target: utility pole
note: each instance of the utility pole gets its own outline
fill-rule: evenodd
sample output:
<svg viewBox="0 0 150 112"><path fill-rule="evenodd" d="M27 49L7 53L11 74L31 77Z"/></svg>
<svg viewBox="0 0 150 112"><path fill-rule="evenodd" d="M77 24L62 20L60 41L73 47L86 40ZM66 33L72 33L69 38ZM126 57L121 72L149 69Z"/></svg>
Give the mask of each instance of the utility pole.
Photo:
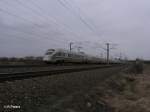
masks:
<svg viewBox="0 0 150 112"><path fill-rule="evenodd" d="M72 51L72 46L73 42L71 42L70 41L69 46L70 51Z"/></svg>
<svg viewBox="0 0 150 112"><path fill-rule="evenodd" d="M107 64L109 64L109 57L110 47L109 49L110 45L109 43L106 43L107 49L106 47L107 55Z"/></svg>
<svg viewBox="0 0 150 112"><path fill-rule="evenodd" d="M110 45L112 45L114 44L108 43L106 43L106 48L100 47L107 52L107 54L106 58L107 64L109 64L110 58L110 50L112 49L116 49L112 47L110 49ZM115 45L116 45L115 43L114 46Z"/></svg>
<svg viewBox="0 0 150 112"><path fill-rule="evenodd" d="M100 44L98 47L104 49L102 50L106 51L106 61L108 65L110 61L110 50L112 49L116 49L114 46L118 45L116 44L115 44L107 42L106 44L105 42L106 48L101 46Z"/></svg>
<svg viewBox="0 0 150 112"><path fill-rule="evenodd" d="M122 53L120 51L120 56L119 57L121 61L122 59Z"/></svg>

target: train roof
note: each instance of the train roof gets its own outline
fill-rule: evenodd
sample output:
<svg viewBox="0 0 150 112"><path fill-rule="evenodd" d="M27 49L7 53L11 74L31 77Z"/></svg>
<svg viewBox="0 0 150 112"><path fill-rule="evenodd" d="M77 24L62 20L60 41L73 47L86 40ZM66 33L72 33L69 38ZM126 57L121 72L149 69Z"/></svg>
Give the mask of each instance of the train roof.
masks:
<svg viewBox="0 0 150 112"><path fill-rule="evenodd" d="M48 49L47 52L50 51L62 52L74 54L87 55L85 53L81 52L70 51L65 49L59 48L55 48L57 49Z"/></svg>
<svg viewBox="0 0 150 112"><path fill-rule="evenodd" d="M86 54L83 52L70 51L65 49L60 48L56 48L54 49L48 49L47 52L50 51L63 52L73 54L82 55L86 56L90 58L96 58L103 59L97 56L95 56L88 54Z"/></svg>

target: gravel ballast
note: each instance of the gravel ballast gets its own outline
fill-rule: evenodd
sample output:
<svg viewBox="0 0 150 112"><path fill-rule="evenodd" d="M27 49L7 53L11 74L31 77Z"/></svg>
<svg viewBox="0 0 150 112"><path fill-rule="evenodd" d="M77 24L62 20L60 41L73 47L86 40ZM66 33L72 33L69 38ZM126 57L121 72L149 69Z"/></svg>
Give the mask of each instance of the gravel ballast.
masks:
<svg viewBox="0 0 150 112"><path fill-rule="evenodd" d="M119 67L115 67L113 68L97 69L95 70L71 73L59 75L49 76L34 78L30 79L18 80L11 82L0 83L0 108L3 112L4 111L12 110L16 112L64 112L86 112L90 112L94 112L98 109L105 110L106 112L108 108L106 103L102 101L90 95L91 94L93 94L92 89L102 82L105 79L109 76L113 75L117 75L117 72L119 72L121 68ZM19 106L16 108L11 108L13 106ZM6 106L10 106L10 108L9 108ZM97 105L98 106L93 106L93 105ZM105 105L104 107L102 106Z"/></svg>

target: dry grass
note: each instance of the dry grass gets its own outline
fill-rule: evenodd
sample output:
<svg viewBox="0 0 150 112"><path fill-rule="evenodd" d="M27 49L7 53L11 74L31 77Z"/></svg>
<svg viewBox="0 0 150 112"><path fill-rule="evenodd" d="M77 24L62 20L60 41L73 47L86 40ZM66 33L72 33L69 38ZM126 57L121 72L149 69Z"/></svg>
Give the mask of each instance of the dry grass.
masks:
<svg viewBox="0 0 150 112"><path fill-rule="evenodd" d="M109 106L111 106L114 110L114 112L150 112L150 69L149 69L150 67L147 67L143 74L119 74L122 76L118 77L113 77L111 81L110 78L107 82L107 85L105 82L105 89L106 95L103 97ZM106 93L108 92L106 91L112 91L110 92ZM110 93L112 94L109 94Z"/></svg>

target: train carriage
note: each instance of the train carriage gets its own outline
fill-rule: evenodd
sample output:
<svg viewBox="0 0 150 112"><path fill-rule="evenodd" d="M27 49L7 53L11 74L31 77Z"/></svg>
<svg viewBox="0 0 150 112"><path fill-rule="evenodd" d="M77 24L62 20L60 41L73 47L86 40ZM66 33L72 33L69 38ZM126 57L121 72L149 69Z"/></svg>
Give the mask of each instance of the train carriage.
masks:
<svg viewBox="0 0 150 112"><path fill-rule="evenodd" d="M44 58L42 59L46 62L52 63L65 62L70 62L79 63L84 61L85 56L82 54L75 52L71 52L66 50L60 49L49 49L45 54Z"/></svg>
<svg viewBox="0 0 150 112"><path fill-rule="evenodd" d="M106 60L105 59L94 56L92 56L82 53L78 52L74 52L62 49L48 49L45 54L43 60L44 61L48 63L94 63L105 64L106 62ZM118 61L110 60L110 63L116 62L114 63L121 63Z"/></svg>

